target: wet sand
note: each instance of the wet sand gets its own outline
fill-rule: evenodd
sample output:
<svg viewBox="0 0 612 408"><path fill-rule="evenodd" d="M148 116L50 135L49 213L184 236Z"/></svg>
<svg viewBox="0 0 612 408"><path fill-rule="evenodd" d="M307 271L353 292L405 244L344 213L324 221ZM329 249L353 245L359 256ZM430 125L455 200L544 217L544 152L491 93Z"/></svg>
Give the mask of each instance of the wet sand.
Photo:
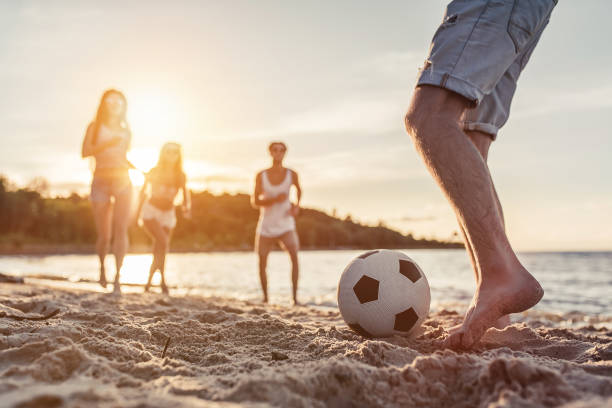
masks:
<svg viewBox="0 0 612 408"><path fill-rule="evenodd" d="M419 337L366 340L347 328L336 309L266 305L223 298L182 297L129 293L117 298L106 293L29 284L0 284L0 406L17 407L55 406L150 407L209 406L348 407L538 407L542 406L593 407L612 407L612 318L571 313L562 315L536 312L513 316L513 324L503 330L489 330L476 350L461 353L439 349L447 328L462 320L456 310L433 309ZM6 317L29 318L42 317L58 309L60 313L46 320L22 320Z"/></svg>

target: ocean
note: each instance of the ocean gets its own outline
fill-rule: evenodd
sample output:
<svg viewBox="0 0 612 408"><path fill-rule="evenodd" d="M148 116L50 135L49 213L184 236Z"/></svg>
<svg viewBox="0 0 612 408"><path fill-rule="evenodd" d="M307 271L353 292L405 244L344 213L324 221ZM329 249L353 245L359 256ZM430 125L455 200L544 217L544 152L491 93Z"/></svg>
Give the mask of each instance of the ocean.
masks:
<svg viewBox="0 0 612 408"><path fill-rule="evenodd" d="M544 298L535 308L548 312L578 312L589 314L612 315L612 252L525 252L519 254L520 260L541 283L545 291ZM194 294L230 297L245 300L257 300L261 298L256 255L250 252L215 252L203 253L169 254L167 258L166 279L173 295ZM462 250L402 250L420 265L428 278L432 293L432 308L449 307L465 307L471 299L476 284L466 252ZM98 278L98 261L96 255L58 255L54 256L0 256L0 272L42 281L84 288L101 289L94 281ZM338 280L345 266L363 250L336 250L331 251L301 251L300 258L299 300L305 304L324 307L336 307L336 293ZM272 303L289 304L291 291L289 258L285 253L277 251L270 254L268 269L269 294ZM147 253L126 256L121 280L129 291L139 291L146 280L151 259ZM106 258L107 278L110 282L114 277L113 256ZM160 281L157 273L154 283Z"/></svg>

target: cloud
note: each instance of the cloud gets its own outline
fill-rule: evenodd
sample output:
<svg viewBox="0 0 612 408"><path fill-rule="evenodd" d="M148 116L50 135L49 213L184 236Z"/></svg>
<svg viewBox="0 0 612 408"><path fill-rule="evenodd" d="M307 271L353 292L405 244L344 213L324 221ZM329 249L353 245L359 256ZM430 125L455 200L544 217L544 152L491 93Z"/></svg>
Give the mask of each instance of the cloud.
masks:
<svg viewBox="0 0 612 408"><path fill-rule="evenodd" d="M249 133L250 138L286 136L293 134L310 134L350 132L364 134L379 134L392 131L403 133L403 116L408 104L420 59L420 54L409 52L390 51L381 53L355 63L346 73L346 83L337 85L348 89L341 93L342 97L331 99L320 98L319 104L300 112L295 112L281 119L273 127Z"/></svg>
<svg viewBox="0 0 612 408"><path fill-rule="evenodd" d="M612 108L612 84L601 87L588 89L566 91L564 92L557 89L548 89L534 92L528 99L522 99L530 101L519 105L515 111L511 114L511 118L525 118L555 113L572 112L605 108ZM533 102L537 100L537 104Z"/></svg>

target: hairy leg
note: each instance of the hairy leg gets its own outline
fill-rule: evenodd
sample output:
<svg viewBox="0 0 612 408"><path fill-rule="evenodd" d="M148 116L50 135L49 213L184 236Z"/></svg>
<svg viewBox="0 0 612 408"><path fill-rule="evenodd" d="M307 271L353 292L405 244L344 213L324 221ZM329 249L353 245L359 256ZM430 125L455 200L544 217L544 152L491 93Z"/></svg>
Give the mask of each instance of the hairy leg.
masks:
<svg viewBox="0 0 612 408"><path fill-rule="evenodd" d="M119 282L120 280L120 272L128 246L128 237L127 232L131 207L131 186L129 186L130 191L116 196L115 201L113 215L113 252L115 257L116 273L114 283L114 290L119 293L120 290Z"/></svg>
<svg viewBox="0 0 612 408"><path fill-rule="evenodd" d="M268 302L268 290L266 269L267 265L267 261L269 253L274 242L272 239L265 237L259 236L255 239L257 239L256 249L257 249L259 261L259 274L263 295L263 302L266 303Z"/></svg>
<svg viewBox="0 0 612 408"><path fill-rule="evenodd" d="M489 134L477 131L464 131L478 151L486 164L488 160L488 153L492 140ZM475 257L465 231L458 218L459 227L461 231L475 276L477 284L480 280L480 273L478 269ZM502 329L511 323L508 314L499 319L494 326L495 328ZM494 196L498 210L505 228L502 207L493 183L492 178L491 180ZM461 325L457 325L448 331L452 333L460 329Z"/></svg>
<svg viewBox="0 0 612 408"><path fill-rule="evenodd" d="M102 287L106 288L107 282L106 278L104 261L109 249L111 237L112 206L110 202L93 202L93 211L96 229L97 233L96 248L100 263L100 275L99 282Z"/></svg>
<svg viewBox="0 0 612 408"><path fill-rule="evenodd" d="M459 120L469 103L460 96L440 88L424 86L416 89L406 119L407 130L411 135L417 149L432 175L439 185L453 208L466 237L466 247L471 248L480 279L477 283L477 289L461 328L449 336L447 345L451 347L470 347L476 343L488 328L494 326L497 320L506 314L520 312L533 306L541 299L543 292L539 284L519 262L506 236L502 216L498 206L490 174L484 158L459 125Z"/></svg>

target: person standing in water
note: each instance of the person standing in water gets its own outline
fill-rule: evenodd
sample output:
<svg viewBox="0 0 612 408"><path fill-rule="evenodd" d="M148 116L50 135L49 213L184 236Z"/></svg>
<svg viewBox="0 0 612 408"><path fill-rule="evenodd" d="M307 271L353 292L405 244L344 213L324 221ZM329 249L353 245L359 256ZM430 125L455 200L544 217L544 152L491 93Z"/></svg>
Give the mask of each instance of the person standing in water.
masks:
<svg viewBox="0 0 612 408"><path fill-rule="evenodd" d="M253 206L260 209L260 214L256 232L255 249L259 257L259 273L263 294L263 301L268 303L268 291L266 270L268 255L275 244L279 243L290 255L292 266L292 287L293 303L297 304L297 291L299 271L298 259L299 239L296 230L295 218L299 212L299 205L302 193L296 172L283 166L283 161L287 148L283 142L272 142L269 146L269 152L272 158L272 167L262 171L256 175L255 186L252 202ZM291 186L295 186L297 193L297 201L294 205L290 200Z"/></svg>
<svg viewBox="0 0 612 408"><path fill-rule="evenodd" d="M168 289L165 280L165 259L170 243L172 232L176 225L176 217L174 205L175 198L181 188L183 193L183 213L185 218L191 218L191 201L189 192L186 186L186 176L183 170L183 159L180 145L176 143L166 143L161 150L157 165L146 174L145 181L140 194L139 207L141 215L141 223L153 240L153 259L150 269L147 283L145 287L145 292L149 291L152 279L158 269L161 275L161 285L162 293L168 294ZM147 197L147 190L150 185L150 196Z"/></svg>
<svg viewBox="0 0 612 408"><path fill-rule="evenodd" d="M121 267L128 247L128 237L127 232L129 221L132 193L132 185L127 171L132 167L126 156L130 146L131 134L126 118L127 104L126 98L120 91L112 89L104 92L99 105L95 119L88 127L82 146L82 157L95 157L95 168L91 185L90 199L92 203L97 235L96 248L100 263L100 274L99 283L105 288L107 284L104 261L109 249L112 237L112 248L115 259L116 269L114 284L114 292L121 293L119 284Z"/></svg>
<svg viewBox="0 0 612 408"><path fill-rule="evenodd" d="M475 273L477 289L462 324L450 330L445 346L452 348L469 348L476 344L488 328L494 326L501 327L509 322L508 314L521 312L534 306L543 297L543 288L519 261L506 234L503 212L487 163L489 147L508 118L518 79L544 31L557 0L542 0L526 2L512 1L491 2L483 0L461 1L455 0L448 5L444 21L434 35L428 57L420 73L410 106L405 118L406 128L430 172L442 190L456 214Z"/></svg>

